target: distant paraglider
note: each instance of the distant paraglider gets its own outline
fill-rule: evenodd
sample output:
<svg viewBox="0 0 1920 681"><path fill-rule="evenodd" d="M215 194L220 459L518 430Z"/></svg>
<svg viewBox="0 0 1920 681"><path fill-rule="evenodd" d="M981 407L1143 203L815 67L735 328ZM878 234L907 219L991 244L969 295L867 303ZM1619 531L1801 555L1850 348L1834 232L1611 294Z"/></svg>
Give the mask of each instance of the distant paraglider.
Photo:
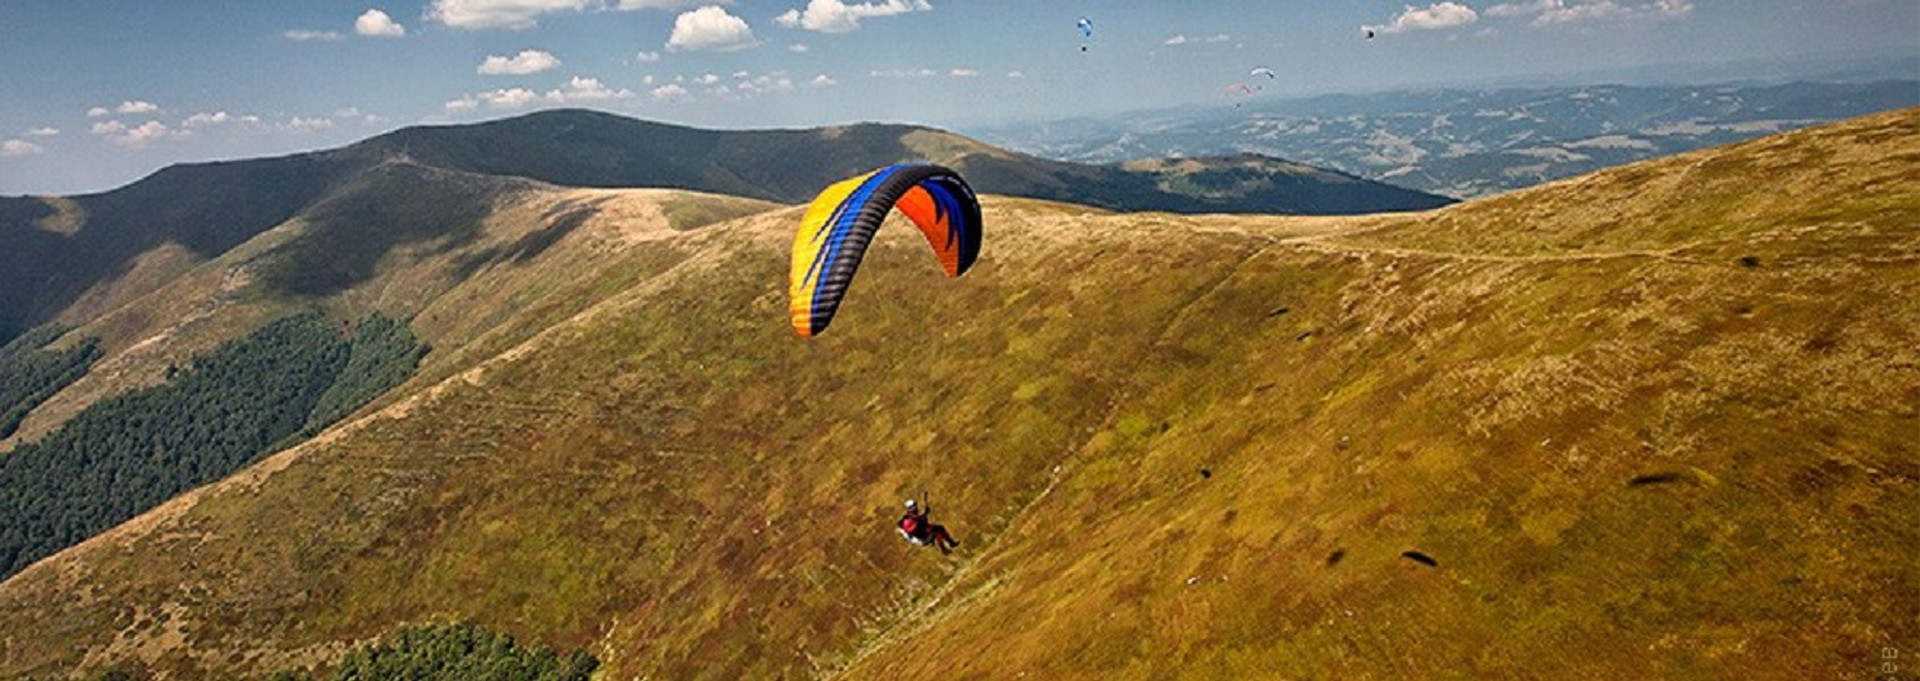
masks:
<svg viewBox="0 0 1920 681"><path fill-rule="evenodd" d="M1374 29L1367 27L1363 27L1364 38L1369 41L1375 40L1376 35Z"/></svg>
<svg viewBox="0 0 1920 681"><path fill-rule="evenodd" d="M1226 87L1226 92L1228 96L1233 97L1244 95L1249 96L1253 94L1254 90L1244 83L1234 83ZM1234 106L1237 108L1244 104L1236 99Z"/></svg>
<svg viewBox="0 0 1920 681"><path fill-rule="evenodd" d="M978 257L982 236L980 205L969 185L954 171L941 166L917 163L892 165L833 184L821 192L807 208L792 247L790 277L790 315L795 329L804 337L814 337L824 331L833 318L875 232L892 209L897 208L921 229L949 277L962 275Z"/></svg>
<svg viewBox="0 0 1920 681"><path fill-rule="evenodd" d="M1088 50L1088 44L1093 34L1093 23L1088 17L1080 16L1076 23L1077 27L1082 34L1082 43L1079 49L1084 52Z"/></svg>
<svg viewBox="0 0 1920 681"><path fill-rule="evenodd" d="M1250 71L1249 76L1257 77L1264 75L1267 80L1274 80L1278 78L1272 69L1264 67L1257 67ZM1254 86L1256 90L1264 90L1264 84Z"/></svg>

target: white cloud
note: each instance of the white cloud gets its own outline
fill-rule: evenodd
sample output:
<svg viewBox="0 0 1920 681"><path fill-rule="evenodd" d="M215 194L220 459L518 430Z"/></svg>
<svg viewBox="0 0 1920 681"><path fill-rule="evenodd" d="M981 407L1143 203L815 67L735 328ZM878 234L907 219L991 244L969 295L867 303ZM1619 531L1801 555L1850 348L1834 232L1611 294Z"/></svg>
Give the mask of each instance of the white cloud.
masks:
<svg viewBox="0 0 1920 681"><path fill-rule="evenodd" d="M0 157L17 157L44 153L44 149L40 146L31 142L15 139L8 139L0 143Z"/></svg>
<svg viewBox="0 0 1920 681"><path fill-rule="evenodd" d="M1505 17L1520 16L1542 12L1560 5L1560 0L1534 0L1533 2L1496 4L1486 8L1484 12L1487 16L1496 17Z"/></svg>
<svg viewBox="0 0 1920 681"><path fill-rule="evenodd" d="M141 125L128 130L125 136L115 141L132 148L141 148L153 140L159 139L174 133L166 126L158 121L149 121Z"/></svg>
<svg viewBox="0 0 1920 681"><path fill-rule="evenodd" d="M168 127L158 121L149 121L141 125L128 130L126 134L128 142L134 145L143 145L148 141L166 136L173 133Z"/></svg>
<svg viewBox="0 0 1920 681"><path fill-rule="evenodd" d="M974 69L956 68L950 71L949 75L957 77L975 77L979 75L979 71Z"/></svg>
<svg viewBox="0 0 1920 681"><path fill-rule="evenodd" d="M818 74L807 84L812 87L825 87L838 84L838 81L825 74Z"/></svg>
<svg viewBox="0 0 1920 681"><path fill-rule="evenodd" d="M1449 1L1435 3L1425 8L1406 6L1405 11L1393 17L1387 25L1369 26L1365 28L1382 34L1395 34L1413 31L1446 29L1473 23L1478 20L1478 13L1466 5Z"/></svg>
<svg viewBox="0 0 1920 681"><path fill-rule="evenodd" d="M1694 8L1692 0L1657 0L1649 7L1653 14L1662 18L1680 18L1691 14Z"/></svg>
<svg viewBox="0 0 1920 681"><path fill-rule="evenodd" d="M561 89L551 90L546 95L546 99L551 102L560 104L585 101L598 101L614 99L629 99L635 96L631 90L622 89L617 91L610 89L594 78L575 76Z"/></svg>
<svg viewBox="0 0 1920 681"><path fill-rule="evenodd" d="M871 70L868 76L880 78L919 78L937 76L937 72L930 69L897 69Z"/></svg>
<svg viewBox="0 0 1920 681"><path fill-rule="evenodd" d="M109 109L102 107L92 107L86 112L86 116L90 118L96 118L108 116L112 113Z"/></svg>
<svg viewBox="0 0 1920 681"><path fill-rule="evenodd" d="M129 127L116 119L94 123L89 129L90 133L106 137L109 141L121 146L132 149L144 148L151 141L175 133L164 124L157 121L149 121L136 127Z"/></svg>
<svg viewBox="0 0 1920 681"><path fill-rule="evenodd" d="M775 74L766 74L738 83L737 87L740 92L750 96L771 92L789 91L795 88L794 82L788 77Z"/></svg>
<svg viewBox="0 0 1920 681"><path fill-rule="evenodd" d="M677 84L671 83L655 88L649 92L650 96L657 100L666 101L690 101L692 97L689 91Z"/></svg>
<svg viewBox="0 0 1920 681"><path fill-rule="evenodd" d="M192 128L223 124L235 120L229 113L223 110L211 113L201 112L193 115L183 121L182 126L186 128Z"/></svg>
<svg viewBox="0 0 1920 681"><path fill-rule="evenodd" d="M1190 37L1183 34L1177 34L1163 41L1162 45L1171 46L1176 46L1194 43L1219 43L1231 40L1231 36L1224 33L1201 37Z"/></svg>
<svg viewBox="0 0 1920 681"><path fill-rule="evenodd" d="M702 85L712 85L717 83L722 79L718 76L712 73L708 73L692 79L692 82Z"/></svg>
<svg viewBox="0 0 1920 681"><path fill-rule="evenodd" d="M336 111L332 117L336 120L352 121L357 120L366 125L376 125L385 122L385 118L374 114L363 112L356 107L348 107Z"/></svg>
<svg viewBox="0 0 1920 681"><path fill-rule="evenodd" d="M287 30L282 34L284 38L298 42L321 41L341 41L345 36L335 31L321 31L302 29Z"/></svg>
<svg viewBox="0 0 1920 681"><path fill-rule="evenodd" d="M452 27L473 30L502 28L514 30L522 30L535 27L538 15L561 11L582 11L591 5L590 0L433 0L426 11L425 18Z"/></svg>
<svg viewBox="0 0 1920 681"><path fill-rule="evenodd" d="M619 0L616 9L624 11L651 9L664 9L668 10L716 4L723 5L731 4L731 0Z"/></svg>
<svg viewBox="0 0 1920 681"><path fill-rule="evenodd" d="M530 89L516 87L509 89L498 89L477 94L477 97L491 107L498 109L505 109L522 107L538 99L538 95Z"/></svg>
<svg viewBox="0 0 1920 681"><path fill-rule="evenodd" d="M637 53L636 58L640 63L652 63L660 61L662 55L658 52L644 50Z"/></svg>
<svg viewBox="0 0 1920 681"><path fill-rule="evenodd" d="M804 10L791 9L775 18L776 23L788 28L796 28L825 33L847 33L858 29L860 20L865 18L888 16L917 11L929 11L934 8L925 0L888 0L849 4L841 0L810 0Z"/></svg>
<svg viewBox="0 0 1920 681"><path fill-rule="evenodd" d="M529 49L522 51L512 58L493 55L487 56L477 68L477 73L485 75L526 75L556 68L563 63L551 54L540 50Z"/></svg>
<svg viewBox="0 0 1920 681"><path fill-rule="evenodd" d="M141 100L131 100L129 101L124 101L115 108L117 112L123 114L128 114L151 113L159 110L159 107L153 103Z"/></svg>
<svg viewBox="0 0 1920 681"><path fill-rule="evenodd" d="M810 51L810 47L805 44L799 43L794 43L789 45L787 49L791 52L796 53L806 53Z"/></svg>
<svg viewBox="0 0 1920 681"><path fill-rule="evenodd" d="M61 130L48 126L29 129L25 134L29 136L42 137L49 137L58 135Z"/></svg>
<svg viewBox="0 0 1920 681"><path fill-rule="evenodd" d="M483 104L493 109L508 109L519 108L540 100L542 96L530 89L517 87L509 89L497 89L460 97L443 103L443 108L450 113L475 109Z"/></svg>
<svg viewBox="0 0 1920 681"><path fill-rule="evenodd" d="M677 15L666 46L671 49L732 51L752 47L758 43L746 21L716 5L709 5Z"/></svg>
<svg viewBox="0 0 1920 681"><path fill-rule="evenodd" d="M1486 9L1488 16L1505 17L1535 15L1531 25L1540 26L1637 19L1677 19L1690 15L1693 9L1692 0L1656 0L1642 4L1626 5L1610 0L1535 0L1531 2L1497 4Z"/></svg>
<svg viewBox="0 0 1920 681"><path fill-rule="evenodd" d="M334 122L328 117L292 117L287 124L287 127L297 132L318 132L330 129L334 126Z"/></svg>
<svg viewBox="0 0 1920 681"><path fill-rule="evenodd" d="M653 85L655 82L655 77L650 74L642 76L642 83L645 85Z"/></svg>
<svg viewBox="0 0 1920 681"><path fill-rule="evenodd" d="M378 9L368 9L356 18L354 25L355 33L362 36L377 37L403 37L406 33L405 28L396 22L386 13Z"/></svg>
<svg viewBox="0 0 1920 681"><path fill-rule="evenodd" d="M1542 12L1534 21L1535 25L1574 23L1588 21L1601 21L1624 18L1634 13L1630 9L1608 0L1602 0L1567 6L1559 7Z"/></svg>

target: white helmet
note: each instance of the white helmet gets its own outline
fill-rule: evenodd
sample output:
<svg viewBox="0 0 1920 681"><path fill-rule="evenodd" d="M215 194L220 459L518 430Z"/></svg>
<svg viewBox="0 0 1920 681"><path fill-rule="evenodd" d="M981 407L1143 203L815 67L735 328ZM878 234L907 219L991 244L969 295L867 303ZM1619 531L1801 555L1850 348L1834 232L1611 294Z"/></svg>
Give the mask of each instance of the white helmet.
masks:
<svg viewBox="0 0 1920 681"><path fill-rule="evenodd" d="M910 498L905 501L905 507L908 509L915 509L917 505L916 501Z"/></svg>

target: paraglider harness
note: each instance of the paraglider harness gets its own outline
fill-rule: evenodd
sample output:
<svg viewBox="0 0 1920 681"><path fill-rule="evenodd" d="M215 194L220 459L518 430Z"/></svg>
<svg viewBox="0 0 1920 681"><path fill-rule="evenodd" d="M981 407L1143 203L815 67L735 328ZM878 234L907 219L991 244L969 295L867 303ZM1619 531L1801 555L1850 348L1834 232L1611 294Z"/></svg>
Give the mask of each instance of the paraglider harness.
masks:
<svg viewBox="0 0 1920 681"><path fill-rule="evenodd" d="M931 524L927 518L928 512L924 507L905 513L898 523L898 529L906 540L917 546L927 546L932 544L932 538L930 528Z"/></svg>
<svg viewBox="0 0 1920 681"><path fill-rule="evenodd" d="M926 502L929 495L923 490L920 502L909 504L908 510L897 523L897 528L905 539L916 546L928 546L934 544L935 539L929 517L931 512Z"/></svg>

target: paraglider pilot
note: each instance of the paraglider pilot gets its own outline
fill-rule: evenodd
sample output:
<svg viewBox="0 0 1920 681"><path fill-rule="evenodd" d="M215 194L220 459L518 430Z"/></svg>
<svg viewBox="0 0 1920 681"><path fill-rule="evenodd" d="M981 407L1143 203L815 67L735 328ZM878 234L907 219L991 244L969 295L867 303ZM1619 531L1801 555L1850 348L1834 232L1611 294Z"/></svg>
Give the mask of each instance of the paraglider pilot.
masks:
<svg viewBox="0 0 1920 681"><path fill-rule="evenodd" d="M928 517L932 509L920 506L914 499L907 499L905 503L906 511L898 523L898 528L905 539L918 546L934 545L945 553L958 546L958 542L952 538L944 526L931 523Z"/></svg>

